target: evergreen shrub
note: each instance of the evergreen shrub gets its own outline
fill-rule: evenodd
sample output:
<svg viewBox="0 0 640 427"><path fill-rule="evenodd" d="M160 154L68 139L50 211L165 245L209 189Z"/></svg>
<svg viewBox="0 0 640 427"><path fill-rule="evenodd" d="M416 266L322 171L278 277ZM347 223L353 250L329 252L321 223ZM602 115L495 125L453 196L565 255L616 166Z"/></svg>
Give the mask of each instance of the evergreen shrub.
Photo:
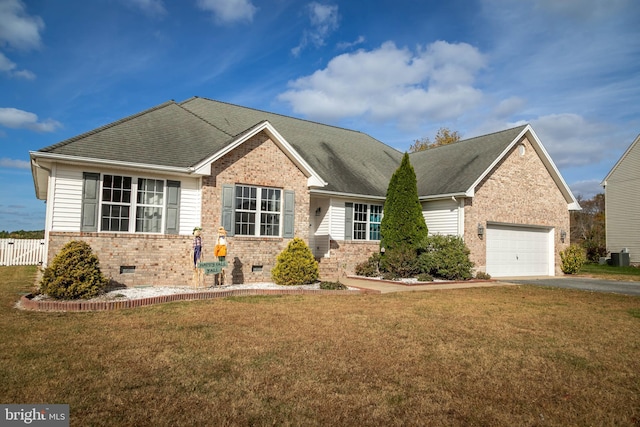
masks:
<svg viewBox="0 0 640 427"><path fill-rule="evenodd" d="M472 278L472 270L474 265L469 258L470 251L460 236L440 235L434 235L426 238L419 249L421 253L418 257L417 265L422 273L427 273L433 276L449 280L467 280Z"/></svg>
<svg viewBox="0 0 640 427"><path fill-rule="evenodd" d="M387 251L381 258L380 268L383 273L391 273L396 278L406 278L415 277L420 271L416 250L406 246L401 246Z"/></svg>
<svg viewBox="0 0 640 427"><path fill-rule="evenodd" d="M566 274L574 274L578 273L586 261L586 257L585 250L580 246L576 244L572 244L564 250L560 252L561 262L561 270Z"/></svg>
<svg viewBox="0 0 640 427"><path fill-rule="evenodd" d="M355 274L359 276L370 277L375 277L379 276L378 268L380 261L380 254L376 253L370 256L368 260L363 262L356 265L355 270Z"/></svg>
<svg viewBox="0 0 640 427"><path fill-rule="evenodd" d="M286 248L278 255L276 264L272 270L272 279L276 284L290 286L309 284L317 280L319 273L318 268L318 264L306 243L300 238L297 237L290 241Z"/></svg>
<svg viewBox="0 0 640 427"><path fill-rule="evenodd" d="M71 241L62 247L60 251L54 258L49 266L45 268L40 284L40 292L56 299L90 299L102 293L110 281L100 271L98 258L92 251L91 247L85 241Z"/></svg>

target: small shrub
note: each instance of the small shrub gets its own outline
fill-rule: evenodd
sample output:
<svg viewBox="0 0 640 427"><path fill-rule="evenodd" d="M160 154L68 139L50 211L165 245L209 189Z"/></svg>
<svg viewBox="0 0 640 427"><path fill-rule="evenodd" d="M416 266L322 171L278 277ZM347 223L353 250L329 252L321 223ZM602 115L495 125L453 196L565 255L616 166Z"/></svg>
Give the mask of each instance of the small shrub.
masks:
<svg viewBox="0 0 640 427"><path fill-rule="evenodd" d="M380 268L383 273L390 273L396 278L408 278L413 277L420 272L418 264L416 251L410 247L406 246L388 250L381 258Z"/></svg>
<svg viewBox="0 0 640 427"><path fill-rule="evenodd" d="M380 254L375 253L366 261L363 262L356 265L355 270L355 274L359 276L370 277L375 277L379 276L378 268L380 261Z"/></svg>
<svg viewBox="0 0 640 427"><path fill-rule="evenodd" d="M291 286L313 283L319 277L318 264L306 243L301 238L294 238L278 256L276 264L272 271L272 278L276 284L280 285Z"/></svg>
<svg viewBox="0 0 640 427"><path fill-rule="evenodd" d="M398 277L395 273L391 272L385 272L382 274L382 278L385 280L396 280Z"/></svg>
<svg viewBox="0 0 640 427"><path fill-rule="evenodd" d="M417 276L417 280L420 282L430 282L434 280L434 279L430 274L426 273L422 273Z"/></svg>
<svg viewBox="0 0 640 427"><path fill-rule="evenodd" d="M349 288L348 287L340 282L323 281L319 284L320 288L320 289L329 290L346 290Z"/></svg>
<svg viewBox="0 0 640 427"><path fill-rule="evenodd" d="M469 280L472 276L472 269L474 265L469 258L470 251L460 236L455 236L433 235L424 240L420 248L421 253L417 263L420 272L426 273L449 280Z"/></svg>
<svg viewBox="0 0 640 427"><path fill-rule="evenodd" d="M40 292L56 299L88 299L103 293L109 281L102 274L97 256L93 253L90 246L85 241L71 241L64 246L44 271L40 284Z"/></svg>
<svg viewBox="0 0 640 427"><path fill-rule="evenodd" d="M575 274L579 272L579 271L586 261L586 257L584 249L580 246L576 244L572 244L564 250L560 252L561 262L561 270L566 274Z"/></svg>
<svg viewBox="0 0 640 427"><path fill-rule="evenodd" d="M491 279L491 275L487 273L482 271L478 271L476 274L475 278L479 280L487 280Z"/></svg>

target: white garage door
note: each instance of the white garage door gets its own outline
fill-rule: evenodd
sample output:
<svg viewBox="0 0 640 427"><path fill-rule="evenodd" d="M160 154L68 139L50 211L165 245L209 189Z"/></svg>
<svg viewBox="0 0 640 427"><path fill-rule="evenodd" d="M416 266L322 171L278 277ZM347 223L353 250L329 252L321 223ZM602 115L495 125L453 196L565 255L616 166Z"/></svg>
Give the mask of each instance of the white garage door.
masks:
<svg viewBox="0 0 640 427"><path fill-rule="evenodd" d="M542 276L553 275L554 267L552 240L552 233L550 229L520 226L488 224L486 235L486 253L487 257L486 266L487 273L494 277L517 276Z"/></svg>

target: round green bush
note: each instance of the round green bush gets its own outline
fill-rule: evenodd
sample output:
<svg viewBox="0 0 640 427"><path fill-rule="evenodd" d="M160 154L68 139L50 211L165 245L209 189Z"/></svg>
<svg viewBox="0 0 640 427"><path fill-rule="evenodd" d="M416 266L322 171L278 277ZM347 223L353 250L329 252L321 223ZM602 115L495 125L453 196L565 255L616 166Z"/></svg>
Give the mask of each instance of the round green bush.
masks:
<svg viewBox="0 0 640 427"><path fill-rule="evenodd" d="M470 252L461 237L449 235L433 235L424 240L422 245L419 249L420 253L417 263L421 272L430 274L435 277L443 278L449 280L467 280L471 278L474 265L469 258Z"/></svg>
<svg viewBox="0 0 640 427"><path fill-rule="evenodd" d="M585 250L580 246L576 244L572 244L564 250L560 252L561 262L561 270L566 274L574 274L578 273L586 261L586 257Z"/></svg>
<svg viewBox="0 0 640 427"><path fill-rule="evenodd" d="M89 299L102 293L108 284L109 280L103 276L99 266L98 258L92 251L90 246L85 241L71 241L65 245L54 258L49 266L45 268L40 284L40 292L56 299Z"/></svg>
<svg viewBox="0 0 640 427"><path fill-rule="evenodd" d="M388 277L389 273L396 278L409 278L414 277L420 272L418 264L418 260L416 250L407 246L403 246L389 250L381 257L380 269Z"/></svg>
<svg viewBox="0 0 640 427"><path fill-rule="evenodd" d="M318 264L309 248L303 240L299 238L294 238L278 256L276 264L271 273L272 279L276 284L290 286L300 285L312 283L317 280L319 273L318 268Z"/></svg>

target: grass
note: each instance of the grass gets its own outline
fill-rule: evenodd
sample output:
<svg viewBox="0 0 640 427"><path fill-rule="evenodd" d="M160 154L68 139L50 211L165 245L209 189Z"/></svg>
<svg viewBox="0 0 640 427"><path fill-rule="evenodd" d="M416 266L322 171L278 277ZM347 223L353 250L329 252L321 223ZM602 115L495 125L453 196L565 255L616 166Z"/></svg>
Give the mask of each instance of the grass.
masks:
<svg viewBox="0 0 640 427"><path fill-rule="evenodd" d="M640 268L631 266L629 267L618 267L607 265L608 264L602 265L594 263L589 263L584 265L580 270L579 275L594 277L604 279L628 281L640 281Z"/></svg>
<svg viewBox="0 0 640 427"><path fill-rule="evenodd" d="M72 425L162 426L185 425L356 425L364 426L435 425L639 425L640 412L640 297L521 286L374 295L254 297L175 303L111 312L77 313L48 313L21 311L13 307L21 292L29 291L36 270L26 267L0 267L0 403L69 403Z"/></svg>

